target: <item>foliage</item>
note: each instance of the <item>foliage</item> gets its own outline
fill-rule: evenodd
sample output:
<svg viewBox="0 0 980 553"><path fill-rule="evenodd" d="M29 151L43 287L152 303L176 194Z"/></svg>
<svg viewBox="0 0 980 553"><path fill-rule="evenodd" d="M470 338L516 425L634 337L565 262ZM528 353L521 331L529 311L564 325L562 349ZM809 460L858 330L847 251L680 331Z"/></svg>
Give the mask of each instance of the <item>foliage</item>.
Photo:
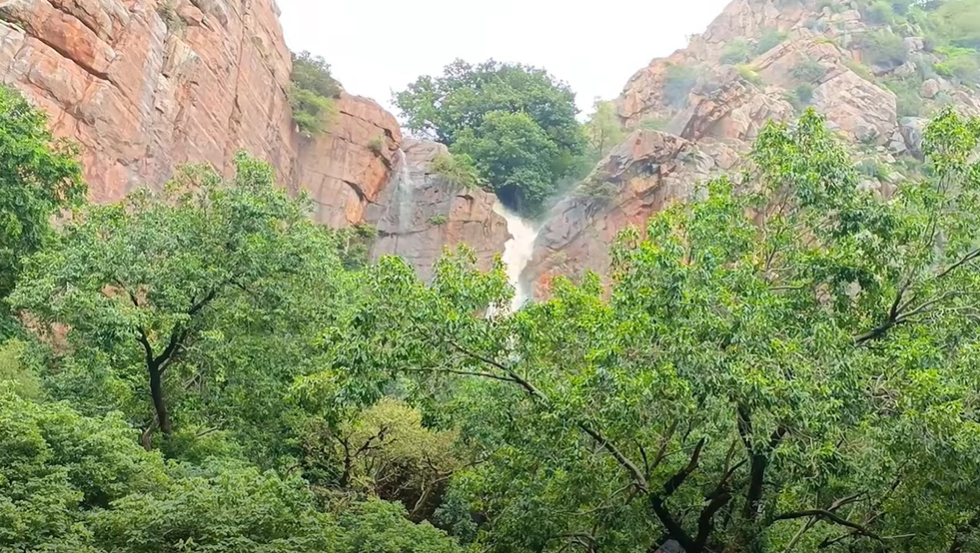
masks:
<svg viewBox="0 0 980 553"><path fill-rule="evenodd" d="M891 25L895 19L895 11L893 6L890 2L883 0L878 0L862 6L861 10L863 18L869 23L875 25Z"/></svg>
<svg viewBox="0 0 980 553"><path fill-rule="evenodd" d="M51 243L53 238L50 220L62 210L77 208L84 202L86 188L81 179L81 167L77 159L77 148L66 141L55 139L47 127L47 118L45 114L28 103L19 92L6 86L0 86L0 178L0 190L0 343L12 334L12 326L4 299L10 294L22 270L24 258Z"/></svg>
<svg viewBox="0 0 980 553"><path fill-rule="evenodd" d="M975 83L980 82L980 54L976 51L964 48L946 47L938 49L938 53L944 57L943 61L936 64L934 69L939 74L948 78L954 78L962 82L969 83Z"/></svg>
<svg viewBox="0 0 980 553"><path fill-rule="evenodd" d="M753 47L753 52L754 56L760 56L768 52L785 41L788 35L787 33L774 29L768 29Z"/></svg>
<svg viewBox="0 0 980 553"><path fill-rule="evenodd" d="M367 146L368 150L379 157L384 151L386 146L386 142L383 136L374 136L368 141Z"/></svg>
<svg viewBox="0 0 980 553"><path fill-rule="evenodd" d="M584 128L590 159L594 163L602 159L615 147L622 143L626 135L613 102L597 98L594 103L594 110L586 122Z"/></svg>
<svg viewBox="0 0 980 553"><path fill-rule="evenodd" d="M212 440L231 433L248 446L254 459L270 460L284 444L276 427L287 407L281 400L291 379L316 362L311 350L317 330L329 321L327 306L341 301L342 270L330 232L308 221L309 206L274 185L271 167L240 153L235 178L228 183L210 168L187 166L161 194L140 190L119 204L89 207L66 226L59 243L30 257L11 302L43 327L66 325L68 348L53 353L58 369L47 376L53 395L70 400L85 413L99 415L113 409L123 412L130 423L145 430L145 445L156 428L171 439L170 448L191 447L200 431Z"/></svg>
<svg viewBox="0 0 980 553"><path fill-rule="evenodd" d="M764 82L754 66L744 64L736 65L736 68L742 78L748 82L758 85L760 85Z"/></svg>
<svg viewBox="0 0 980 553"><path fill-rule="evenodd" d="M354 504L338 518L316 510L313 496L299 478L285 478L233 462L212 461L204 466L163 462L159 454L146 452L135 441L136 432L117 417L84 418L64 404L32 402L0 390L0 438L5 446L0 453L0 548L6 551L35 551L101 553L156 553L164 551L203 551L219 553L321 553L409 553L456 552L459 547L432 526L409 523L401 507L380 501Z"/></svg>
<svg viewBox="0 0 980 553"><path fill-rule="evenodd" d="M360 270L369 264L370 250L377 236L377 228L368 224L360 223L331 231L335 241L337 254L344 268L348 270Z"/></svg>
<svg viewBox="0 0 980 553"><path fill-rule="evenodd" d="M342 91L340 84L332 77L329 66L323 58L305 51L291 56L293 65L289 97L293 112L293 119L300 131L308 137L325 131L336 114L335 98L339 98Z"/></svg>
<svg viewBox="0 0 980 553"><path fill-rule="evenodd" d="M812 101L814 93L814 86L808 83L803 83L794 88L794 95L801 105L808 105Z"/></svg>
<svg viewBox="0 0 980 553"><path fill-rule="evenodd" d="M790 74L796 79L804 83L815 83L821 79L827 73L827 68L817 60L803 55L790 70Z"/></svg>
<svg viewBox="0 0 980 553"><path fill-rule="evenodd" d="M934 20L940 27L942 32L951 42L955 46L976 49L980 49L980 5L968 0L947 0L941 4L935 12Z"/></svg>
<svg viewBox="0 0 980 553"><path fill-rule="evenodd" d="M664 98L668 105L675 108L684 108L687 104L689 95L700 77L700 71L696 66L684 64L675 64L667 67L664 88Z"/></svg>
<svg viewBox="0 0 980 553"><path fill-rule="evenodd" d="M865 80L874 83L875 81L874 75L868 66L855 60L845 59L844 62L845 66L852 71Z"/></svg>
<svg viewBox="0 0 980 553"><path fill-rule="evenodd" d="M485 183L471 157L465 154L438 153L432 161L431 169L433 173L443 178L453 186L465 189L475 189L483 187Z"/></svg>
<svg viewBox="0 0 980 553"><path fill-rule="evenodd" d="M529 66L488 61L474 66L461 59L445 67L442 77L423 76L396 95L394 100L412 131L431 137L449 146L452 153L470 155L481 176L509 208L527 214L538 212L544 199L555 190L559 180L570 175L583 151L585 142L580 123L576 119L575 95L565 83L558 81L544 70Z"/></svg>
<svg viewBox="0 0 980 553"><path fill-rule="evenodd" d="M40 380L22 360L28 345L24 342L19 340L10 340L0 345L0 388L14 393L22 397L34 399L42 396L42 389Z"/></svg>
<svg viewBox="0 0 980 553"><path fill-rule="evenodd" d="M404 262L384 257L371 272L373 292L364 296L354 323L331 337L336 360L363 378L418 377L417 391L435 394L455 415L464 442L472 444L486 461L454 479L452 497L464 497L489 520L476 536L481 550L558 552L579 545L585 550L654 551L670 538L688 552L818 551L821 544L847 542L854 551L895 550L935 553L975 548L978 495L971 483L980 476L980 431L971 402L980 380L974 319L980 292L975 219L980 215L980 167L971 155L980 142L980 122L944 112L925 133L932 178L900 185L892 201L882 202L858 187L861 179L818 115L810 109L796 125L768 124L754 148L753 186L737 187L724 177L710 182L700 200L669 206L649 220L646 231L627 230L614 247L610 290L605 292L597 276L588 274L579 286L555 278L552 297L507 317L486 317L481 306L506 304L510 297L501 270L481 275L463 258L444 259L431 285L417 282Z"/></svg>
<svg viewBox="0 0 980 553"><path fill-rule="evenodd" d="M461 130L453 147L453 153L467 156L473 160L478 172L490 185L504 204L528 216L537 212L556 187L556 165L562 163L563 153L543 128L537 124L529 114L522 112L513 113L498 111L487 114L478 128Z"/></svg>
<svg viewBox="0 0 980 553"><path fill-rule="evenodd" d="M735 65L748 62L752 55L752 49L747 41L740 38L729 41L722 54L720 60L724 64Z"/></svg>
<svg viewBox="0 0 980 553"><path fill-rule="evenodd" d="M908 59L908 51L902 37L887 29L880 29L865 33L859 37L859 46L863 54L864 61L871 66L886 68L893 68L904 64Z"/></svg>
<svg viewBox="0 0 980 553"><path fill-rule="evenodd" d="M924 107L924 103L919 93L920 83L915 79L904 79L892 77L885 80L884 83L887 88L896 94L897 110L898 117L918 117L922 112Z"/></svg>
<svg viewBox="0 0 980 553"><path fill-rule="evenodd" d="M615 198L620 189L616 184L600 178L590 178L582 182L572 193L572 197L585 201L590 207L595 208L605 206Z"/></svg>

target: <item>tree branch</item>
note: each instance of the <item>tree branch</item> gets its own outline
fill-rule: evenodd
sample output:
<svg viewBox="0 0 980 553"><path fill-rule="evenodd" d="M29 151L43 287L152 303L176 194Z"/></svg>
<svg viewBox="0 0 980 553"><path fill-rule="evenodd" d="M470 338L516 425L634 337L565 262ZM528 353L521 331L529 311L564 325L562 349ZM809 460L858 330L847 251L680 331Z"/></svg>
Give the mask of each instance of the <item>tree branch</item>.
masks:
<svg viewBox="0 0 980 553"><path fill-rule="evenodd" d="M594 440L614 458L631 476L638 487L644 491L648 490L647 480L640 469L624 455L604 436L599 431L582 421L576 421L576 426ZM547 406L552 406L549 398L531 383L519 375L515 371L492 359L462 347L451 340L447 340L448 344L457 351L473 359L503 371L512 381L526 390L531 396L536 398Z"/></svg>
<svg viewBox="0 0 980 553"><path fill-rule="evenodd" d="M882 541L882 538L861 525L847 520L833 512L826 509L814 509L808 510L785 513L778 515L772 519L775 521L794 519L808 517L813 517L830 521L842 526L854 529L859 534L869 537L878 541Z"/></svg>

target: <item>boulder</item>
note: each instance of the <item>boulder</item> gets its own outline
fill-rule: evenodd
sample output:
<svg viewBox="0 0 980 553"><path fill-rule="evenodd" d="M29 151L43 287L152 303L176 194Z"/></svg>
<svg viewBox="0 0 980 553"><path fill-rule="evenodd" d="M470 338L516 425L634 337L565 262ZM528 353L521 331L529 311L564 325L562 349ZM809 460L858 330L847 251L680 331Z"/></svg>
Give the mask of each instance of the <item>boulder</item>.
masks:
<svg viewBox="0 0 980 553"><path fill-rule="evenodd" d="M919 93L923 98L934 99L940 91L940 83L935 79L929 79L924 81L920 87Z"/></svg>

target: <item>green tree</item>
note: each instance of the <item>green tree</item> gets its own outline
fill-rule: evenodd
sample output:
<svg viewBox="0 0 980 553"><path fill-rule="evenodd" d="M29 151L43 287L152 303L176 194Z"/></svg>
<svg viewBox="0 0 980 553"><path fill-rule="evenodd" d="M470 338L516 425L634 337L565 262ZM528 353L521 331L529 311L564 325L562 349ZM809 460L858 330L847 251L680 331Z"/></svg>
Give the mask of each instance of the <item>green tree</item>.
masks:
<svg viewBox="0 0 980 553"><path fill-rule="evenodd" d="M0 178L0 190L0 341L11 334L13 328L4 299L10 294L21 271L24 258L45 246L54 237L50 224L52 217L61 210L77 207L83 203L86 192L75 147L67 142L55 139L47 127L47 115L29 104L19 92L6 86L0 86Z"/></svg>
<svg viewBox="0 0 980 553"><path fill-rule="evenodd" d="M170 447L192 447L200 436L213 441L231 433L261 455L275 456L276 448L283 445L284 397L293 379L317 364L312 350L318 331L344 305L345 273L337 256L336 236L308 220L309 203L292 199L274 184L270 166L239 154L235 178L228 182L206 167L186 167L160 194L141 189L121 204L89 207L66 227L59 243L31 257L11 302L40 325L66 325L68 348L57 348L45 382L56 398L69 399L86 414L122 410L132 425L146 429L142 440L148 448L155 429L170 437L180 428Z"/></svg>
<svg viewBox="0 0 980 553"><path fill-rule="evenodd" d="M519 64L506 64L491 60L474 66L461 59L445 67L442 77L423 76L395 96L394 100L412 131L426 135L449 146L452 153L469 154L482 171L481 175L509 207L533 214L540 206L540 201L554 190L559 180L571 174L579 166L575 163L585 147L581 127L576 118L575 95L566 84L557 81L544 70ZM499 152L491 146L496 142L504 143ZM528 184L518 184L521 179L529 179ZM518 164L511 163L518 158L524 161Z"/></svg>
<svg viewBox="0 0 980 553"><path fill-rule="evenodd" d="M510 316L486 316L486 305L505 305L509 294L500 270L480 275L462 257L444 259L431 286L418 284L407 265L383 258L370 279L375 292L364 296L356 317L332 340L334 361L364 378L423 373L418 392L441 396L467 441L488 460L454 481L453 487L489 518L479 540L499 551L561 551L574 546L590 551L651 551L671 540L688 552L815 551L827 547L935 552L977 550L978 495L971 483L980 477L980 424L972 407L980 379L975 318L980 297L979 248L974 221L980 214L980 167L971 155L980 142L980 123L945 111L926 132L932 178L901 185L893 201L886 203L859 189L859 176L820 118L810 109L794 127L772 123L762 132L754 150L754 185L738 189L726 178L710 182L702 199L668 208L651 219L645 233L626 231L614 248L609 300L597 276L588 276L579 287L557 279L553 297Z"/></svg>
<svg viewBox="0 0 980 553"><path fill-rule="evenodd" d="M596 98L594 102L594 111L589 117L584 127L590 157L594 164L606 156L612 149L620 144L625 138L625 131L617 113L614 103Z"/></svg>
<svg viewBox="0 0 980 553"><path fill-rule="evenodd" d="M340 97L342 90L340 84L331 74L330 67L323 58L305 51L298 54L292 54L292 63L291 86L289 94L294 120L301 132L310 136L324 131L336 113L335 99Z"/></svg>

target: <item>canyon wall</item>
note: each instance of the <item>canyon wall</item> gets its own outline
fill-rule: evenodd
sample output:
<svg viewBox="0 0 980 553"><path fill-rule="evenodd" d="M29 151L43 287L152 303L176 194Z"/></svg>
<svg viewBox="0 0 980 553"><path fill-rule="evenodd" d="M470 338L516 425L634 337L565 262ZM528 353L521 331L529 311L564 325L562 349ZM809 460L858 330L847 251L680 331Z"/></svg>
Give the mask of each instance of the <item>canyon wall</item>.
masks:
<svg viewBox="0 0 980 553"><path fill-rule="evenodd" d="M856 0L832 2L813 0L733 0L702 35L693 36L688 46L664 58L655 59L628 81L616 103L623 125L633 133L603 161L578 189L554 208L535 245L535 254L523 278L537 283L537 296L546 295L554 275L580 276L588 269L604 274L609 266L609 248L618 232L633 224L642 230L646 220L668 202L690 198L702 181L743 168L754 140L767 120L790 121L811 105L856 153L855 161L867 169L862 186L887 196L906 175L905 168L921 166L921 139L926 117L944 105L953 104L963 113L980 115L980 95L977 88L937 74L932 69L944 58L927 47L929 41L912 25L896 26L873 21L858 9L864 5ZM893 42L889 56L867 46L883 37Z"/></svg>
<svg viewBox="0 0 980 553"><path fill-rule="evenodd" d="M397 120L372 100L343 93L337 101L337 113L326 132L307 138L296 131L288 98L292 61L278 20L279 10L272 0L0 0L0 75L48 113L54 134L78 141L92 202L116 202L139 185L160 186L169 179L175 166L186 163L208 163L228 173L234 152L241 148L275 166L280 183L295 193L305 192L314 202L314 220L333 227L379 222L381 211L371 208L386 191L399 162L402 137ZM410 257L425 273L438 255L437 245L451 245L466 239L482 252L502 251L501 219L488 210L443 209L448 197L431 198L435 205L418 207L425 212L442 210L450 224L426 226L424 243ZM475 225L496 229L485 235L464 230ZM471 196L480 207L491 199L481 191ZM407 254L405 247L390 248L384 239L379 250Z"/></svg>

